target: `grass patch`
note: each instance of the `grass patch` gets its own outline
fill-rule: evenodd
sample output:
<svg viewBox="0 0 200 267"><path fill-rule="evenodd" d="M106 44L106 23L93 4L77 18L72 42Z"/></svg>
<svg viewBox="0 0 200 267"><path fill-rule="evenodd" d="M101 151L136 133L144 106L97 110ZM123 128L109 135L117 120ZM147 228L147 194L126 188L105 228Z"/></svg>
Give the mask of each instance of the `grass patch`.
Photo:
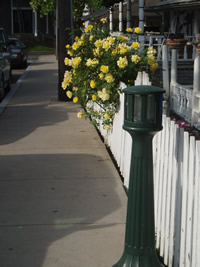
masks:
<svg viewBox="0 0 200 267"><path fill-rule="evenodd" d="M32 43L26 43L27 49L30 54L30 52L33 53L55 53L55 49L53 48L48 47L44 45Z"/></svg>

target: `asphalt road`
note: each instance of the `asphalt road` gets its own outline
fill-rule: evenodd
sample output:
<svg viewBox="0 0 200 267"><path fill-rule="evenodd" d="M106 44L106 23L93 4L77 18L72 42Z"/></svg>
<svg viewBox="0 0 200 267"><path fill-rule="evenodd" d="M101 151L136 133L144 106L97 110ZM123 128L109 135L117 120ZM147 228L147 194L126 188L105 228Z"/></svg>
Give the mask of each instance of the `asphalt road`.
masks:
<svg viewBox="0 0 200 267"><path fill-rule="evenodd" d="M12 69L12 75L11 82L11 86L12 88L23 73L24 73L25 69Z"/></svg>

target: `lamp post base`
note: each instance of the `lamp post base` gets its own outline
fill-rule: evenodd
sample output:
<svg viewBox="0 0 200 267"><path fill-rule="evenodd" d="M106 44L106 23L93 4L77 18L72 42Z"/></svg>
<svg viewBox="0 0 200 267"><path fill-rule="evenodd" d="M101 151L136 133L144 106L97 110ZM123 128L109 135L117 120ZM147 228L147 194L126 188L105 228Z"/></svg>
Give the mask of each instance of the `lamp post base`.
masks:
<svg viewBox="0 0 200 267"><path fill-rule="evenodd" d="M124 253L119 261L111 267L164 267L164 265L163 264L159 262L158 257L157 259L156 255L144 255L138 256L125 253Z"/></svg>

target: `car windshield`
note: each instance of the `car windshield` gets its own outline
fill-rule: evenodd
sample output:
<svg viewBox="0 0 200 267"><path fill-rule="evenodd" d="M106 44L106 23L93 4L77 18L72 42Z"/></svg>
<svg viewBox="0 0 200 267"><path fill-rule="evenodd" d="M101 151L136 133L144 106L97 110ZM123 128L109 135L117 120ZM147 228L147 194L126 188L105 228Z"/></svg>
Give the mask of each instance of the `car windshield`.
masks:
<svg viewBox="0 0 200 267"><path fill-rule="evenodd" d="M10 40L10 43L11 47L20 47L19 42L16 40Z"/></svg>
<svg viewBox="0 0 200 267"><path fill-rule="evenodd" d="M23 43L19 40L10 39L10 44L11 48L24 48L25 47Z"/></svg>

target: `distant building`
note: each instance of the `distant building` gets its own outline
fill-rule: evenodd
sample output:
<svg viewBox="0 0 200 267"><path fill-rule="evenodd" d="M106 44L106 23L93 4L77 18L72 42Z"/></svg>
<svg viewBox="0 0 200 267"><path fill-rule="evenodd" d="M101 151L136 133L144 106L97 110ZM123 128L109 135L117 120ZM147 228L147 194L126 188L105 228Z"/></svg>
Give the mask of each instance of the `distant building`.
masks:
<svg viewBox="0 0 200 267"><path fill-rule="evenodd" d="M30 0L1 0L0 7L0 27L2 27L6 30L7 34L32 34L36 36L40 33L45 34L54 34L54 24L53 19L52 17L48 15L42 18L40 16L38 12L34 12L29 4Z"/></svg>

